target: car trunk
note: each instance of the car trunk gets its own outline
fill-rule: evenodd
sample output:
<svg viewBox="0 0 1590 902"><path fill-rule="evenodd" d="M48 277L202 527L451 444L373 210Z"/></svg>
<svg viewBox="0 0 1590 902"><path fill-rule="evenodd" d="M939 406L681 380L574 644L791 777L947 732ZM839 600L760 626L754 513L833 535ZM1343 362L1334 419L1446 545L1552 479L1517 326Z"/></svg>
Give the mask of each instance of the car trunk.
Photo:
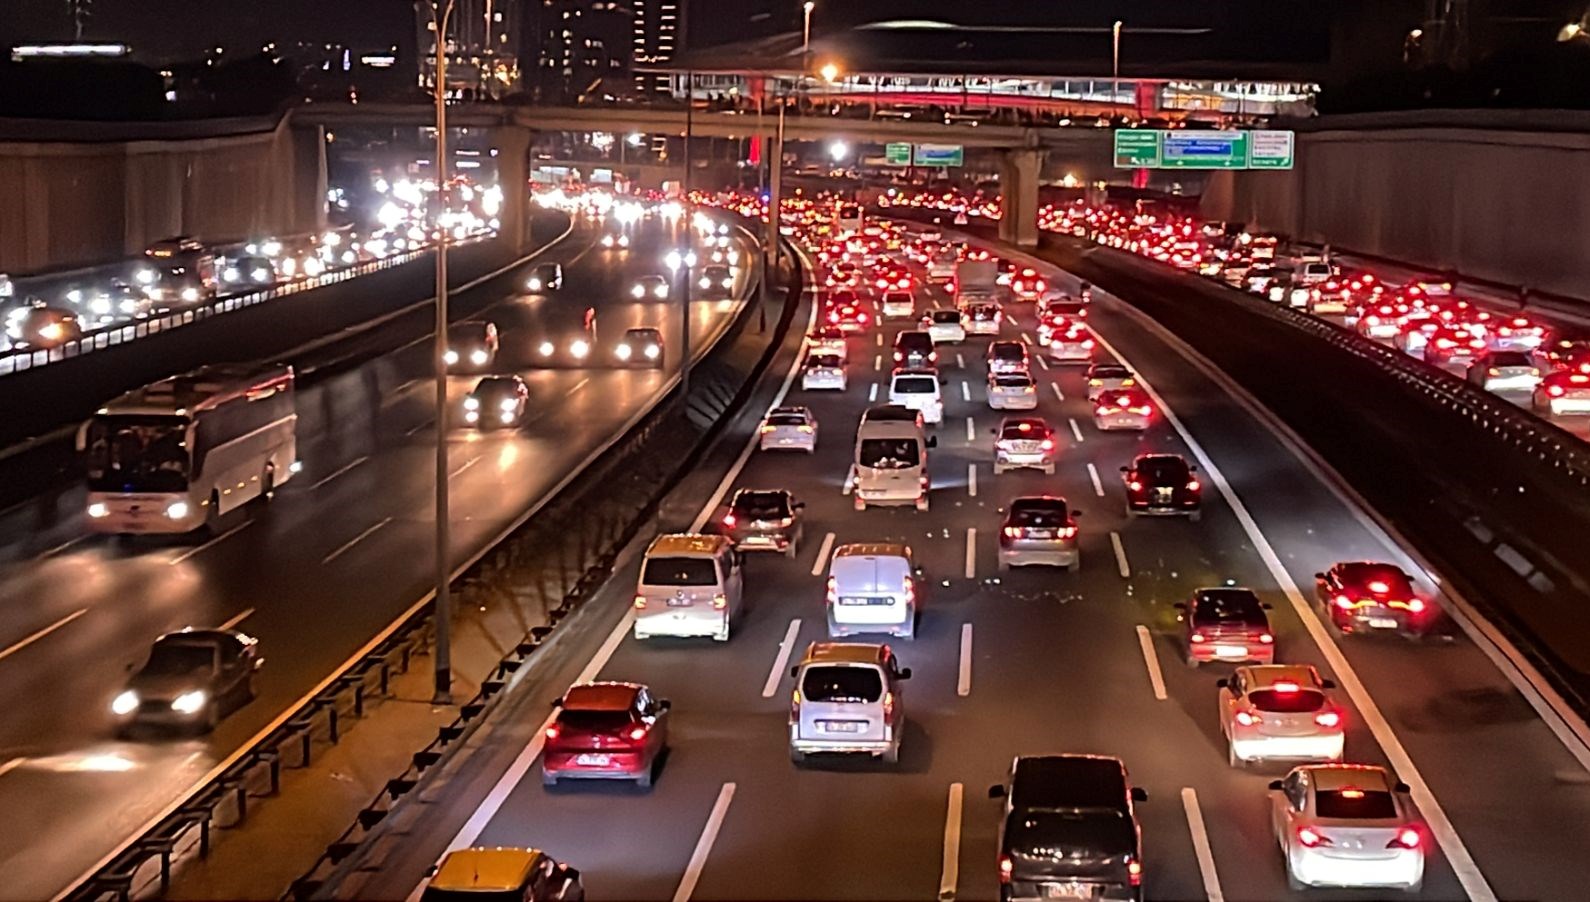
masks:
<svg viewBox="0 0 1590 902"><path fill-rule="evenodd" d="M1117 812L1014 812L1007 823L1006 849L1012 865L1012 880L1016 882L1118 882L1124 884L1129 880L1126 858L1136 853L1136 833L1130 820Z"/></svg>
<svg viewBox="0 0 1590 902"><path fill-rule="evenodd" d="M826 664L807 668L802 681L802 700L799 716L800 737L808 740L846 742L885 741L886 731L881 701L886 690L881 674L876 666Z"/></svg>

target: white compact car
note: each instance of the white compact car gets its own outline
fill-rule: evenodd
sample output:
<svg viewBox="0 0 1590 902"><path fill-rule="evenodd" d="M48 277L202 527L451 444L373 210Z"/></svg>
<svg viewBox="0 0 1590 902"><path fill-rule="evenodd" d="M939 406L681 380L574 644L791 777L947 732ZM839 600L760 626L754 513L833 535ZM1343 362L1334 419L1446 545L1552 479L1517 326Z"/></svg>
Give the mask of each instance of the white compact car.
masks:
<svg viewBox="0 0 1590 902"><path fill-rule="evenodd" d="M1421 889L1425 865L1425 849L1430 841L1427 829L1420 823L1407 796L1408 788L1380 766L1352 764L1321 764L1296 767L1283 779L1270 783L1272 828L1284 857L1289 887L1294 891L1313 886L1394 888L1414 893Z"/></svg>
<svg viewBox="0 0 1590 902"><path fill-rule="evenodd" d="M1038 406L1036 385L1031 375L1025 372L1015 372L1007 374L989 375L987 386L987 401L990 408L996 410L1032 410Z"/></svg>
<svg viewBox="0 0 1590 902"><path fill-rule="evenodd" d="M958 311L947 309L932 310L921 320L921 329L928 332L935 344L964 342L967 334Z"/></svg>
<svg viewBox="0 0 1590 902"><path fill-rule="evenodd" d="M816 390L831 390L844 391L848 384L844 358L833 354L809 354L802 372L802 389L807 391Z"/></svg>
<svg viewBox="0 0 1590 902"><path fill-rule="evenodd" d="M943 417L943 405L937 371L932 369L901 370L894 373L891 379L887 403L920 412L926 424L941 424Z"/></svg>

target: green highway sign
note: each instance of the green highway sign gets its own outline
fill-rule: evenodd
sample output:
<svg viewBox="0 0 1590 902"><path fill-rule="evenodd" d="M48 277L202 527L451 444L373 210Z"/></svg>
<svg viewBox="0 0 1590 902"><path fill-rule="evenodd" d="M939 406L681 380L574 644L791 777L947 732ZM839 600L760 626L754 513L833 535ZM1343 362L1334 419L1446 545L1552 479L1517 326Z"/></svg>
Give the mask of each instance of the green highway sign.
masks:
<svg viewBox="0 0 1590 902"><path fill-rule="evenodd" d="M964 149L962 145L931 144L916 144L914 148L913 160L915 165L922 166L959 167L964 165Z"/></svg>
<svg viewBox="0 0 1590 902"><path fill-rule="evenodd" d="M1290 131L1258 130L1250 132L1248 169L1293 169L1295 160L1295 134Z"/></svg>
<svg viewBox="0 0 1590 902"><path fill-rule="evenodd" d="M1162 132L1162 167L1190 169L1247 169L1248 151L1248 133L1241 131L1198 131L1176 130Z"/></svg>
<svg viewBox="0 0 1590 902"><path fill-rule="evenodd" d="M888 165L909 166L912 162L912 150L913 146L911 143L891 142L886 145L886 161Z"/></svg>
<svg viewBox="0 0 1590 902"><path fill-rule="evenodd" d="M1161 132L1153 129L1119 129L1114 132L1114 156L1116 168L1159 168L1161 164Z"/></svg>

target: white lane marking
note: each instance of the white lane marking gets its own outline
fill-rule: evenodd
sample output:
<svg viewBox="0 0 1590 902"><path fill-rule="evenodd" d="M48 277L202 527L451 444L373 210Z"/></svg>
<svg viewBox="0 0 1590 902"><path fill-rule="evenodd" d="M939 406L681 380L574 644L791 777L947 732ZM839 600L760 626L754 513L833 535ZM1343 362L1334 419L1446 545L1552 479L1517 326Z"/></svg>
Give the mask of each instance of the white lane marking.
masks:
<svg viewBox="0 0 1590 902"><path fill-rule="evenodd" d="M971 689L973 628L973 623L964 623L961 628L957 690L957 694L963 697L968 696Z"/></svg>
<svg viewBox="0 0 1590 902"><path fill-rule="evenodd" d="M367 528L354 537L325 556L321 561L322 565L329 564L377 531L392 522L392 517L386 517Z"/></svg>
<svg viewBox="0 0 1590 902"><path fill-rule="evenodd" d="M1094 464L1090 461L1087 465L1087 469L1095 492L1098 497L1104 497L1105 493L1100 476Z"/></svg>
<svg viewBox="0 0 1590 902"><path fill-rule="evenodd" d="M1161 669L1151 634L1145 625L1137 625L1135 629L1155 699L1163 701L1167 699L1167 693Z"/></svg>
<svg viewBox="0 0 1590 902"><path fill-rule="evenodd" d="M875 355L874 368L875 371L881 371L882 365L882 354L878 355Z"/></svg>
<svg viewBox="0 0 1590 902"><path fill-rule="evenodd" d="M1124 546L1118 532L1110 531L1111 542L1118 566L1119 575L1123 578L1130 578L1130 569Z"/></svg>
<svg viewBox="0 0 1590 902"><path fill-rule="evenodd" d="M59 544L39 554L39 559L52 557L90 538L92 534L85 533Z"/></svg>
<svg viewBox="0 0 1590 902"><path fill-rule="evenodd" d="M433 424L434 420L426 420L406 431L404 436L411 437L428 428Z"/></svg>
<svg viewBox="0 0 1590 902"><path fill-rule="evenodd" d="M1181 791L1181 796L1208 902L1224 902L1224 897L1217 872L1206 826L1195 790L1185 786Z"/></svg>
<svg viewBox="0 0 1590 902"><path fill-rule="evenodd" d="M957 365L960 368L965 368L966 365L964 361L963 355L958 351L955 356Z"/></svg>
<svg viewBox="0 0 1590 902"><path fill-rule="evenodd" d="M974 443L976 439L975 430L975 421L973 417L968 416L966 419L966 439L968 443Z"/></svg>
<svg viewBox="0 0 1590 902"><path fill-rule="evenodd" d="M966 536L965 561L965 579L975 579L975 554L976 528L968 528Z"/></svg>
<svg viewBox="0 0 1590 902"><path fill-rule="evenodd" d="M1033 341L1030 335L1026 332L1022 332L1020 336L1023 342L1028 345L1032 345Z"/></svg>
<svg viewBox="0 0 1590 902"><path fill-rule="evenodd" d="M1275 581L1288 600L1345 692L1349 695L1398 776L1410 786L1413 800L1423 815L1468 898L1474 902L1495 902L1497 897L1450 820L1368 690L1283 565L1280 558L1218 466L1211 459L1159 393L1139 372L1136 378L1202 466L1229 506ZM1094 333L1100 346L1117 359L1126 360L1106 340Z"/></svg>
<svg viewBox="0 0 1590 902"><path fill-rule="evenodd" d="M875 333L875 342L876 346L881 347L883 346L884 342L882 331L877 333Z"/></svg>
<svg viewBox="0 0 1590 902"><path fill-rule="evenodd" d="M768 678L762 690L762 698L771 698L776 692L783 673L788 664L789 659L798 636L801 620L795 617L791 622L783 639L780 644Z"/></svg>
<svg viewBox="0 0 1590 902"><path fill-rule="evenodd" d="M369 456L361 456L317 481L311 486L311 490L318 489L328 483L369 461Z"/></svg>
<svg viewBox="0 0 1590 902"><path fill-rule="evenodd" d="M968 463L968 492L971 497L976 497L977 493L977 472L975 463Z"/></svg>
<svg viewBox="0 0 1590 902"><path fill-rule="evenodd" d="M690 900L703 871L712 848L720 831L736 789L736 783L729 782L724 784L717 798L677 889L672 897L674 902L686 902Z"/></svg>
<svg viewBox="0 0 1590 902"><path fill-rule="evenodd" d="M1050 364L1044 356L1040 355L1034 358L1041 368L1046 371L1050 369Z"/></svg>
<svg viewBox="0 0 1590 902"><path fill-rule="evenodd" d="M590 376L582 379L578 382L566 392L565 397L571 396L587 385L590 381Z"/></svg>
<svg viewBox="0 0 1590 902"><path fill-rule="evenodd" d="M224 622L218 629L227 630L232 629L255 613L255 608L248 608Z"/></svg>
<svg viewBox="0 0 1590 902"><path fill-rule="evenodd" d="M943 845L940 886L937 898L943 902L955 899L958 885L960 845L961 841L964 788L962 783L953 783L949 785Z"/></svg>
<svg viewBox="0 0 1590 902"><path fill-rule="evenodd" d="M963 401L970 402L971 396L968 383L963 379L960 384Z"/></svg>
<svg viewBox="0 0 1590 902"><path fill-rule="evenodd" d="M2 661L72 622L86 613L89 609L81 608L69 614L0 651L0 661Z"/></svg>
<svg viewBox="0 0 1590 902"><path fill-rule="evenodd" d="M811 571L811 575L816 576L821 575L826 563L829 554L834 544L836 536L834 532L827 532L819 548L817 556Z"/></svg>
<svg viewBox="0 0 1590 902"><path fill-rule="evenodd" d="M1071 430L1076 441L1080 443L1086 441L1075 418L1068 418Z"/></svg>
<svg viewBox="0 0 1590 902"><path fill-rule="evenodd" d="M449 479L455 478L479 462L480 455L470 459L449 474Z"/></svg>
<svg viewBox="0 0 1590 902"><path fill-rule="evenodd" d="M226 532L182 553L171 559L168 563L172 565L178 565L247 528L253 524L254 520L247 520Z"/></svg>
<svg viewBox="0 0 1590 902"><path fill-rule="evenodd" d="M1063 402L1066 398L1057 382L1054 383L1050 383L1051 388L1057 399L1059 401Z"/></svg>
<svg viewBox="0 0 1590 902"><path fill-rule="evenodd" d="M877 383L873 383L869 389L869 403L876 401L879 393L879 386Z"/></svg>

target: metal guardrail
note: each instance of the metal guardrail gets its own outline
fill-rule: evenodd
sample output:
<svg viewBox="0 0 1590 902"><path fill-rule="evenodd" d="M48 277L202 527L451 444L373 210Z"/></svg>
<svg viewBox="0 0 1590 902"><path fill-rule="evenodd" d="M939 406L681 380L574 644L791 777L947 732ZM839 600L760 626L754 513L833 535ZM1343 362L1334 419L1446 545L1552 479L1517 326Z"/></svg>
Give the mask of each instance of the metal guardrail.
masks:
<svg viewBox="0 0 1590 902"><path fill-rule="evenodd" d="M431 244L419 249L329 270L318 276L303 280L281 283L259 291L219 297L205 304L128 323L114 324L85 332L81 339L67 342L53 348L21 350L0 354L0 377L28 371L102 350L126 344L149 335L157 334L271 300L338 283L417 260L431 249ZM457 247L485 240L495 234L490 232L451 242L451 246Z"/></svg>

